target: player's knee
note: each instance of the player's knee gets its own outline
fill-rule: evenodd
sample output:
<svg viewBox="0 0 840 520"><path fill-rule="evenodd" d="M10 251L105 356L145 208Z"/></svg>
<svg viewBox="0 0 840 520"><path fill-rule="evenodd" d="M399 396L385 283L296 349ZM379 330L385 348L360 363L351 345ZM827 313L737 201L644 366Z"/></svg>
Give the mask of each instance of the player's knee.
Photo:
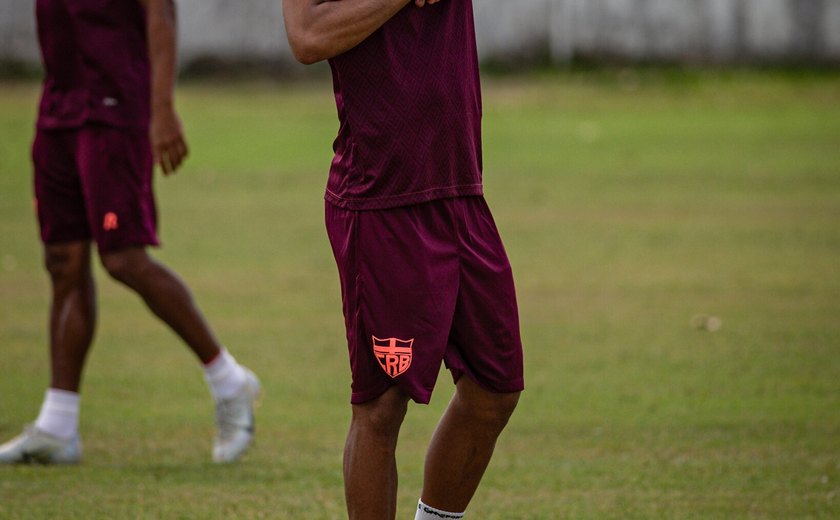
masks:
<svg viewBox="0 0 840 520"><path fill-rule="evenodd" d="M85 248L79 247L71 247L51 246L46 248L44 256L44 266L54 283L60 283L73 281L82 279L88 269L87 255L89 254Z"/></svg>
<svg viewBox="0 0 840 520"><path fill-rule="evenodd" d="M476 408L476 412L480 414L480 418L486 425L489 430L500 432L505 428L516 407L518 401L519 393L507 393L503 394L494 394L492 398L487 401L481 406Z"/></svg>
<svg viewBox="0 0 840 520"><path fill-rule="evenodd" d="M120 251L101 255L101 263L110 276L116 280L128 285L131 285L143 272L146 267L146 256L132 251Z"/></svg>
<svg viewBox="0 0 840 520"><path fill-rule="evenodd" d="M498 424L500 429L505 427L516 408L519 400L520 392L513 393L497 394L496 399L494 418Z"/></svg>
<svg viewBox="0 0 840 520"><path fill-rule="evenodd" d="M469 393L465 396L461 394L461 403L464 410L471 415L475 421L483 424L487 430L500 432L504 429L517 406L520 394L519 392L507 393L497 393L481 390L482 391Z"/></svg>
<svg viewBox="0 0 840 520"><path fill-rule="evenodd" d="M109 275L116 280L123 282L127 282L129 280L132 269L132 262L125 255L118 253L103 254L100 259L103 266Z"/></svg>
<svg viewBox="0 0 840 520"><path fill-rule="evenodd" d="M364 429L374 435L385 437L396 437L407 412L408 397L402 392L394 388L373 401L362 405L353 405L353 421L354 427Z"/></svg>

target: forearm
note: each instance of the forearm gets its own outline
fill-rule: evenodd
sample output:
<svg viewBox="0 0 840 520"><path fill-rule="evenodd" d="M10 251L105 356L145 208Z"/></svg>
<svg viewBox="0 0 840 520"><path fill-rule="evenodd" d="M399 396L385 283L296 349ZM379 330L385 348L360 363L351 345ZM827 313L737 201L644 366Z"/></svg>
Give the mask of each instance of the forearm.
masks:
<svg viewBox="0 0 840 520"><path fill-rule="evenodd" d="M177 67L177 31L176 8L173 0L141 0L146 6L148 48L151 72L151 99L153 111L161 109L172 109L173 101Z"/></svg>
<svg viewBox="0 0 840 520"><path fill-rule="evenodd" d="M283 0L284 18L288 38L296 58L303 63L312 63L333 57L351 49L363 41L408 4L411 0Z"/></svg>
<svg viewBox="0 0 840 520"><path fill-rule="evenodd" d="M177 58L176 42L177 38L176 11L174 0L139 0L146 10L148 50L151 73L151 106L150 139L154 160L167 176L177 170L187 156L188 150L181 123L174 108L174 93L176 76Z"/></svg>

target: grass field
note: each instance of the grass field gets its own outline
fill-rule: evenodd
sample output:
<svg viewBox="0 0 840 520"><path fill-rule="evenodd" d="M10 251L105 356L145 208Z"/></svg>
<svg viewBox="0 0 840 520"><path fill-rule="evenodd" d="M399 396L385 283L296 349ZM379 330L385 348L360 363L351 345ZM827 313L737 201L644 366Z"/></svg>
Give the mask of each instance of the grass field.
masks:
<svg viewBox="0 0 840 520"><path fill-rule="evenodd" d="M571 519L840 518L840 75L798 76L774 73L672 73L594 73L487 79L485 86L485 185L517 276L529 386L469 512L472 519ZM87 458L79 468L0 467L0 518L343 518L341 452L349 414L349 381L337 276L323 227L323 193L336 121L328 82L299 84L184 85L179 102L193 151L188 166L175 178L157 180L165 247L156 254L185 277L223 341L262 377L266 393L258 415L258 443L241 464L220 468L209 463L213 410L199 370L188 351L129 293L99 273L100 325L86 375L81 422ZM37 85L7 84L0 86L0 432L5 441L36 416L47 380L46 317L48 294L32 210L28 153ZM400 491L399 518L411 518L421 484L423 449L453 389L444 373L430 407L411 406L399 447ZM696 314L718 315L724 324L718 332L699 330L689 324Z"/></svg>

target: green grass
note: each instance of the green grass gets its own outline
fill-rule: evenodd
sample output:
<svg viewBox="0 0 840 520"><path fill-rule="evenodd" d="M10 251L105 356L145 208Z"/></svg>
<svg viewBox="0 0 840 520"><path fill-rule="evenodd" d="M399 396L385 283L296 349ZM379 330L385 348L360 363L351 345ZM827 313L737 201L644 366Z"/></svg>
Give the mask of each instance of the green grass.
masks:
<svg viewBox="0 0 840 520"><path fill-rule="evenodd" d="M517 276L526 358L527 389L470 510L473 519L840 518L840 78L835 73L800 77L770 72L664 74L655 71L552 75L485 80L485 184ZM78 468L0 467L0 518L343 518L344 512L340 460L349 413L349 381L337 276L323 227L323 191L336 124L329 84L184 85L179 103L193 151L185 171L157 182L165 247L156 254L185 277L216 330L241 361L258 370L267 392L258 416L258 443L241 464L220 469L208 463L213 411L200 373L189 352L143 308L138 299L99 273L100 325L86 374L82 421L87 460ZM35 417L47 381L46 314L48 294L32 210L28 153L37 85L6 84L0 88L0 435L7 439ZM409 518L421 487L423 450L453 388L443 373L430 407L411 406L399 447L399 518ZM723 328L715 333L692 329L690 319L701 312L722 317Z"/></svg>

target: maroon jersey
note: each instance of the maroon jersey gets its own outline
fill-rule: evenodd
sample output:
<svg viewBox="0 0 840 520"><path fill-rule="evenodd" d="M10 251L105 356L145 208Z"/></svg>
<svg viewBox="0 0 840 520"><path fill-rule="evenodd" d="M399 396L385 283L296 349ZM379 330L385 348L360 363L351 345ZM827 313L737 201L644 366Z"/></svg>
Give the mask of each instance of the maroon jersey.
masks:
<svg viewBox="0 0 840 520"><path fill-rule="evenodd" d="M72 128L91 122L120 127L148 127L150 115L150 76L147 46L144 8L135 0L36 0L38 34L45 71L43 91L39 110L38 127L43 129Z"/></svg>
<svg viewBox="0 0 840 520"><path fill-rule="evenodd" d="M449 197L481 195L481 101L472 0L447 0L421 8L410 4L358 46L330 60L340 124L326 195L327 201L347 209L379 209L408 205Z"/></svg>

